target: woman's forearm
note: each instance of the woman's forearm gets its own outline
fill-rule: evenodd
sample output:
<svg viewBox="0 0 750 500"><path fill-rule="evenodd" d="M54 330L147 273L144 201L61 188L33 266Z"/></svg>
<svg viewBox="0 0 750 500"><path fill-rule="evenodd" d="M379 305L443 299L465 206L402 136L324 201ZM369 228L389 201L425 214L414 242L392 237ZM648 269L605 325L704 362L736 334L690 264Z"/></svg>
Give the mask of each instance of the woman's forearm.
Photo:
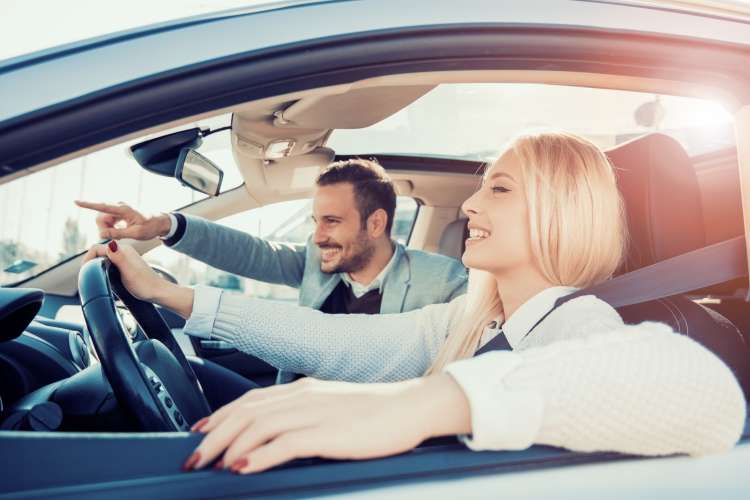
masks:
<svg viewBox="0 0 750 500"><path fill-rule="evenodd" d="M157 286L152 300L161 306L173 311L185 319L187 319L192 315L194 296L194 292L192 288L174 284L165 280L164 282Z"/></svg>
<svg viewBox="0 0 750 500"><path fill-rule="evenodd" d="M421 376L426 371L446 334L457 309L462 308L462 299L456 299L450 304L433 305L407 313L379 315L352 314L348 315L331 314L282 302L265 300L224 291L218 300L214 289L207 287L196 287L192 315L185 326L184 332L189 335L226 341L239 350L260 358L280 369L327 380L344 380L354 382L388 382L405 380Z"/></svg>
<svg viewBox="0 0 750 500"><path fill-rule="evenodd" d="M415 407L405 418L414 418L417 414L425 433L425 438L453 435L471 434L471 419L469 403L464 393L452 376L446 373L443 373L402 382L410 387L405 393L407 401ZM404 407L408 407L405 403Z"/></svg>

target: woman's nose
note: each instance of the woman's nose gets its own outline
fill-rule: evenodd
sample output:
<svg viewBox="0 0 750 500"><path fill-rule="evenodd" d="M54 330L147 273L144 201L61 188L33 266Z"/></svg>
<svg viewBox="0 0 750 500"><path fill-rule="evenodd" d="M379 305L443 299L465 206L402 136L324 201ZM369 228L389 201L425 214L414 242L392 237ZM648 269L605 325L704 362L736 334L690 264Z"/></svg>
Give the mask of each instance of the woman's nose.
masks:
<svg viewBox="0 0 750 500"><path fill-rule="evenodd" d="M462 210L467 216L479 214L478 199L479 191L476 191L475 193L463 202L462 206Z"/></svg>

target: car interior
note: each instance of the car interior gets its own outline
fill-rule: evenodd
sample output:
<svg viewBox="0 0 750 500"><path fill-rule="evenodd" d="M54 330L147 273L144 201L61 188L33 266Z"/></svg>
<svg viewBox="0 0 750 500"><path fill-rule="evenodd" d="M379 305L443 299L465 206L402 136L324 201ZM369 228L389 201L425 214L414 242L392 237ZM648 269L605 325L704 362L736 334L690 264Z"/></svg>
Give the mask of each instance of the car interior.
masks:
<svg viewBox="0 0 750 500"><path fill-rule="evenodd" d="M529 71L488 71L484 72L434 72L381 77L286 94L172 122L119 139L152 138L211 116L231 113L231 151L245 184L179 209L185 213L216 220L276 202L311 197L314 176L330 161L352 156L338 153L327 144L333 130L371 127L415 102L439 85L453 83L525 82L704 96L705 89L661 81L559 72ZM183 409L178 423L172 416L168 424L135 422L120 410L117 399L98 365L105 361L95 338L102 325L87 317L79 322L57 318L61 306L86 304L86 277L81 272L81 253L2 292L7 295L0 318L4 333L0 343L0 430L118 432L184 430L210 410L185 401L194 396L178 394L185 378L158 377ZM677 140L655 130L624 141L606 151L616 171L627 214L631 243L620 276L744 234L736 147L691 157ZM420 204L407 246L460 258L468 229L459 205L477 188L479 175L488 161L427 157L362 150L361 155L378 159L393 179L399 195L413 198ZM750 386L750 327L747 277L741 277L617 309L627 322L662 321L709 348L732 368L747 396ZM192 339L189 346L173 340L180 335L181 320L167 310L160 311L169 333L155 335L160 319L143 319L153 312L138 314L121 292L117 294L122 302L109 306L134 317L140 328L134 339L159 338L170 352L203 355L246 376L271 384L276 371L261 361L229 349L213 352ZM131 243L142 255L161 245L157 240ZM164 398L149 402L153 415L165 414ZM265 153L275 144L282 144L283 156L270 160ZM45 292L15 297L9 295L20 289L37 289ZM110 144L103 144L77 152L80 157ZM100 273L97 278L105 288L108 275ZM107 327L117 330L116 321Z"/></svg>

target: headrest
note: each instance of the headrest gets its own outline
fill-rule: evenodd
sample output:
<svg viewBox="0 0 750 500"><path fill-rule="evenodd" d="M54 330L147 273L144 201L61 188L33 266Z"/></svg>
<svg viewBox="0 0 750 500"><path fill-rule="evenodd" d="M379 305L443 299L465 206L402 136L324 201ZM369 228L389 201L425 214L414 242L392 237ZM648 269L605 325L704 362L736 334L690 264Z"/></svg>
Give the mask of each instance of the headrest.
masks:
<svg viewBox="0 0 750 500"><path fill-rule="evenodd" d="M654 133L629 141L606 152L615 169L620 190L624 199L629 229L629 246L626 259L618 274L628 272L695 249L705 246L705 231L700 192L696 174L687 153L677 141L663 134Z"/></svg>
<svg viewBox="0 0 750 500"><path fill-rule="evenodd" d="M460 261L465 248L465 241L468 236L467 218L461 218L453 221L445 227L441 236L438 247L438 252L443 255L456 258Z"/></svg>

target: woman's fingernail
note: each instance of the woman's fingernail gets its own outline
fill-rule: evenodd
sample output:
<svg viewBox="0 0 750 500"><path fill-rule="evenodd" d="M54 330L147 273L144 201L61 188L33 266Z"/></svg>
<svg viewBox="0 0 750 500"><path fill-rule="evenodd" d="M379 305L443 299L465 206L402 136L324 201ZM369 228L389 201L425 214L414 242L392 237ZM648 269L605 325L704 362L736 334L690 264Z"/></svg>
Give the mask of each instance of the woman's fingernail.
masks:
<svg viewBox="0 0 750 500"><path fill-rule="evenodd" d="M208 423L209 419L208 417L204 417L194 424L191 428L191 432L200 432L203 427Z"/></svg>
<svg viewBox="0 0 750 500"><path fill-rule="evenodd" d="M243 457L234 462L231 467L232 472L237 473L239 472L247 466L249 462L248 459Z"/></svg>
<svg viewBox="0 0 750 500"><path fill-rule="evenodd" d="M223 459L221 459L214 465L214 469L224 469L224 463Z"/></svg>
<svg viewBox="0 0 750 500"><path fill-rule="evenodd" d="M115 240L111 240L108 244L109 249L113 252L115 252L118 250L118 246Z"/></svg>
<svg viewBox="0 0 750 500"><path fill-rule="evenodd" d="M191 455L183 465L183 467L182 467L184 471L191 471L200 460L200 452L196 451Z"/></svg>

